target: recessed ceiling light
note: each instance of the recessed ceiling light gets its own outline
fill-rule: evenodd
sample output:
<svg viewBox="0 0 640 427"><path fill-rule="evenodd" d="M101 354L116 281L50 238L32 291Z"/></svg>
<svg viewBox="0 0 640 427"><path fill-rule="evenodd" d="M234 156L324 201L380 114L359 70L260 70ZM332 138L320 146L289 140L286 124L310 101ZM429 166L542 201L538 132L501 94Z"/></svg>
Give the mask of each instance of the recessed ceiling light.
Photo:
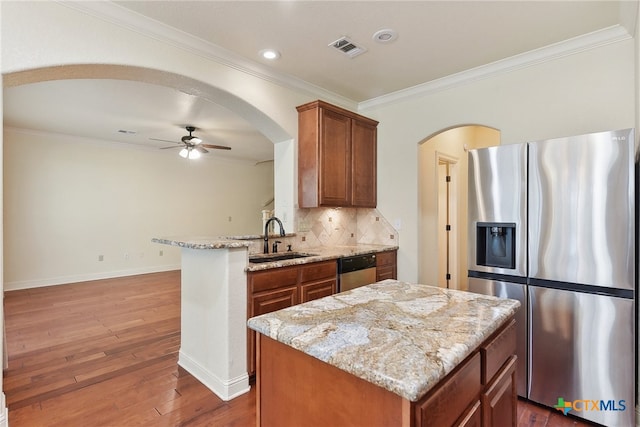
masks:
<svg viewBox="0 0 640 427"><path fill-rule="evenodd" d="M260 51L260 55L265 59L272 60L278 59L280 57L280 53L276 50L270 49L265 49Z"/></svg>
<svg viewBox="0 0 640 427"><path fill-rule="evenodd" d="M391 29L381 29L373 34L372 38L377 42L382 43L388 43L393 41L397 39L398 36L397 32Z"/></svg>

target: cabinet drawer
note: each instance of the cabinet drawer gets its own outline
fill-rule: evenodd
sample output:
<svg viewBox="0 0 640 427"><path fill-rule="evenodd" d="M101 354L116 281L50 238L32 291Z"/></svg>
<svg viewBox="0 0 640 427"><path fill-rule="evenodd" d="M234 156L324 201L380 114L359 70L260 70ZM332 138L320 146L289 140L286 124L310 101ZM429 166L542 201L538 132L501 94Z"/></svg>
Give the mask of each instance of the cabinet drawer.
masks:
<svg viewBox="0 0 640 427"><path fill-rule="evenodd" d="M300 280L302 283L312 281L330 278L337 279L337 262L335 261L320 262L307 265L302 265L300 268Z"/></svg>
<svg viewBox="0 0 640 427"><path fill-rule="evenodd" d="M298 273L297 267L284 267L282 268L272 269L258 272L250 273L248 277L249 283L249 294L256 293L272 289L287 287L297 285Z"/></svg>
<svg viewBox="0 0 640 427"><path fill-rule="evenodd" d="M512 320L499 334L482 346L480 350L483 358L482 380L482 384L486 385L495 375L505 363L509 357L516 353L516 329L515 320Z"/></svg>
<svg viewBox="0 0 640 427"><path fill-rule="evenodd" d="M323 281L304 284L301 287L301 303L313 300L332 295L336 293L337 285L337 281L334 277Z"/></svg>
<svg viewBox="0 0 640 427"><path fill-rule="evenodd" d="M295 305L297 304L298 298L297 287L292 287L253 296L252 298L251 317L272 312Z"/></svg>
<svg viewBox="0 0 640 427"><path fill-rule="evenodd" d="M452 426L458 419L479 397L482 390L481 379L481 358L480 353L476 352L455 371L442 381L436 391L418 403L415 408L416 426L424 427L429 426L437 427Z"/></svg>
<svg viewBox="0 0 640 427"><path fill-rule="evenodd" d="M396 279L396 275L394 266L383 266L381 267L377 267L376 272L376 281L379 281L387 279Z"/></svg>
<svg viewBox="0 0 640 427"><path fill-rule="evenodd" d="M376 266L380 266L395 265L396 263L396 251L388 251L384 252L380 252L376 254Z"/></svg>

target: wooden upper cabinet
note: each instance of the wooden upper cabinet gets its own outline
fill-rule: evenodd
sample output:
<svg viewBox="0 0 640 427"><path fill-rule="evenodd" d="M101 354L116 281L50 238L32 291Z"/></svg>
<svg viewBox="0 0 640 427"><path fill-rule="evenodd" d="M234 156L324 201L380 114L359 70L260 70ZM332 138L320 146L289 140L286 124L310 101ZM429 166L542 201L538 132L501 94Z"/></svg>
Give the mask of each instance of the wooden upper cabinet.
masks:
<svg viewBox="0 0 640 427"><path fill-rule="evenodd" d="M377 151L377 121L365 117L322 101L315 101L298 107L299 117L298 158L298 175L299 207L304 208L325 206L348 207L376 207L377 187L376 183Z"/></svg>

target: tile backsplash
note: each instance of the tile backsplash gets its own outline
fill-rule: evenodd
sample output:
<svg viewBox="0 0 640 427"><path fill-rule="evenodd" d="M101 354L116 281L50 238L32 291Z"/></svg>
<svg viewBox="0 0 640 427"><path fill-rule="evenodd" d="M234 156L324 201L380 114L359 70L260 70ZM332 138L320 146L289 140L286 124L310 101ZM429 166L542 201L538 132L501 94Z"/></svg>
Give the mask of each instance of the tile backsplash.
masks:
<svg viewBox="0 0 640 427"><path fill-rule="evenodd" d="M376 209L368 208L309 208L296 210L296 230L287 230L287 237L271 237L269 251L273 242L277 239L283 243L279 244L279 249L282 253L287 250L287 245L292 245L292 250L299 251L320 246L351 246L359 244L365 244L398 245L398 233L391 225ZM263 249L263 241L255 239L248 250L252 253L261 253ZM274 233L278 232L277 226Z"/></svg>
<svg viewBox="0 0 640 427"><path fill-rule="evenodd" d="M337 246L363 244L375 244L398 245L398 233L376 209L354 208L313 208L311 209L298 209L296 215L296 223L297 227L294 246L299 248L323 246Z"/></svg>

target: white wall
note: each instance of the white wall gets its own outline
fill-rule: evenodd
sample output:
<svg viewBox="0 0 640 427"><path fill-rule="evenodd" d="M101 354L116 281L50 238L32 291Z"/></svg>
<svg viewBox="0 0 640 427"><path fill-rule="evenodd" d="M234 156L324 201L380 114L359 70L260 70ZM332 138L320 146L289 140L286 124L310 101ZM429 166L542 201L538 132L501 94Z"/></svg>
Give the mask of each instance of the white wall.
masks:
<svg viewBox="0 0 640 427"><path fill-rule="evenodd" d="M4 129L4 233L5 290L134 274L180 268L180 253L178 248L152 243L151 238L181 235L206 236L260 234L262 225L261 211L265 202L273 197L273 162L261 163L230 161L206 156L194 161L186 161L177 155L177 151L147 150L71 137Z"/></svg>
<svg viewBox="0 0 640 427"><path fill-rule="evenodd" d="M442 286L446 269L442 264L446 249L446 242L441 242L443 235L441 224L443 219L439 218L438 205L439 189L437 179L438 175L436 166L440 155L456 163L450 172L452 179L451 219L449 223L453 225L450 235L451 254L449 259L452 281L449 286L455 289L467 290L467 250L468 232L467 228L468 162L467 150L489 146L500 145L500 133L494 129L477 126L464 126L445 131L419 144L418 185L419 214L418 229L420 233L418 239L418 282Z"/></svg>
<svg viewBox="0 0 640 427"><path fill-rule="evenodd" d="M445 129L460 125L477 124L500 130L503 144L615 128L634 127L636 114L634 99L636 54L634 40L630 39L448 89L380 106L374 106L360 112L380 121L378 129L378 209L391 223L401 220L399 262L400 279L415 281L418 275L418 255L417 148L420 141ZM295 106L311 100L318 95L283 87L267 79L244 73L183 49L165 44L136 32L90 16L56 2L3 2L2 7L2 72L6 73L57 65L94 63L130 65L174 73L223 89L233 96L248 103L276 123L291 136L297 135L297 117Z"/></svg>
<svg viewBox="0 0 640 427"><path fill-rule="evenodd" d="M387 105L375 106L359 112L380 121L378 129L378 208L393 224L397 218L402 222L398 260L399 279L417 282L418 276L418 237L419 233L418 182L418 144L426 138L450 127L468 124L477 124L494 128L501 132L501 143L505 144L605 130L635 127L635 94L637 83L634 74L636 52L633 38L594 49L467 84L451 89L414 97Z"/></svg>

